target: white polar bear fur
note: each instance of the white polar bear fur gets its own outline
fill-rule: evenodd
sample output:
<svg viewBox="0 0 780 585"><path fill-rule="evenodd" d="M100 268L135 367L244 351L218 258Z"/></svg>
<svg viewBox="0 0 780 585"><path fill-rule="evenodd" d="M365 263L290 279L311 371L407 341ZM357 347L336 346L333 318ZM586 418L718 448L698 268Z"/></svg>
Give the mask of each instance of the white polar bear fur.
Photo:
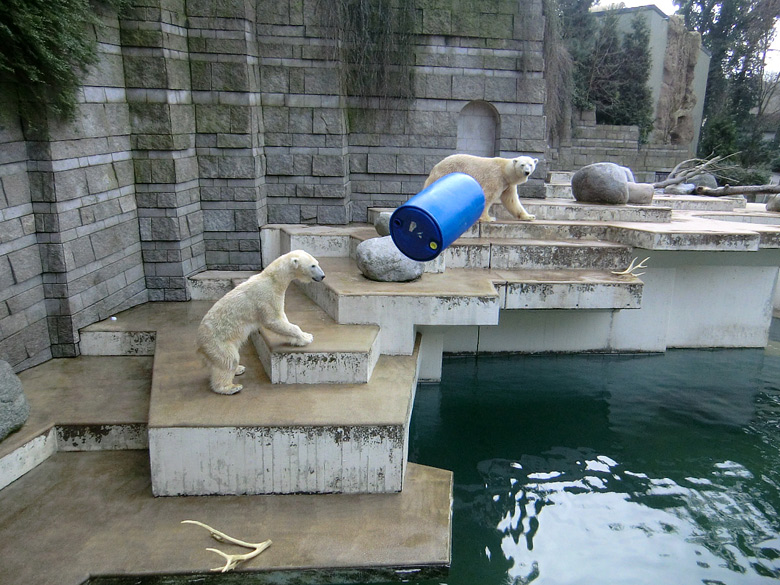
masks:
<svg viewBox="0 0 780 585"><path fill-rule="evenodd" d="M211 370L211 389L218 394L233 394L243 389L242 385L233 384L233 377L244 372L244 366L239 365L239 349L252 332L263 326L287 338L292 345L303 346L313 342L313 336L288 321L284 308L286 290L293 280L308 281L321 281L325 276L316 259L304 251L296 250L281 256L268 265L261 273L253 276L226 294L215 303L202 319L197 332L198 351L204 356Z"/></svg>
<svg viewBox="0 0 780 585"><path fill-rule="evenodd" d="M525 156L521 156L511 159L499 157L481 157L464 154L455 154L445 158L434 166L423 187L428 187L431 183L448 174L456 172L461 172L472 176L482 187L486 201L480 221L492 222L496 219L489 215L490 207L500 199L508 211L514 216L522 220L532 220L536 217L528 213L524 208L518 198L517 185L525 183L530 175L534 172L538 159Z"/></svg>

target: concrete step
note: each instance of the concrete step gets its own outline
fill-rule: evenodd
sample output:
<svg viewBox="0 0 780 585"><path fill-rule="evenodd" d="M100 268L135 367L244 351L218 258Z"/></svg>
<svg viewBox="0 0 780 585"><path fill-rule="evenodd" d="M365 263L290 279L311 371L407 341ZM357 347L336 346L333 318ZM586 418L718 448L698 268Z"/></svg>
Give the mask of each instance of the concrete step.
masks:
<svg viewBox="0 0 780 585"><path fill-rule="evenodd" d="M250 338L268 376L272 383L319 384L345 383L350 384L368 383L379 355L378 346L379 327L371 325L354 326L337 324L292 284L286 296L286 311L289 320L315 336L312 344L302 347L290 346L278 335L264 328L252 334ZM121 316L88 326L81 331L80 343L82 355L104 356L155 355L156 331L151 323L137 332L120 320ZM256 273L246 272L205 271L190 279L193 299L209 298L206 308L236 285Z"/></svg>
<svg viewBox="0 0 780 585"><path fill-rule="evenodd" d="M157 495L216 495L286 493L381 493L401 491L406 467L408 427L417 379L418 343L406 357L380 356L367 383L329 384L273 384L251 344L244 346L240 357L247 370L239 379L245 389L233 396L216 395L208 389L208 371L196 352L195 329L212 303L206 300L183 303L148 303L118 314L116 318L92 325L82 335L143 331L154 333L154 359L148 429L153 491ZM290 298L290 315L300 315L294 305L301 299L294 291ZM375 325L360 329L376 333Z"/></svg>
<svg viewBox="0 0 780 585"><path fill-rule="evenodd" d="M655 206L622 205L616 206L581 203L575 201L548 199L522 199L523 205L528 212L535 215L538 220L563 221L591 221L614 222L671 222L672 209ZM494 205L491 211L498 220L514 219L501 205Z"/></svg>
<svg viewBox="0 0 780 585"><path fill-rule="evenodd" d="M676 210L705 211L732 211L735 209L743 209L747 206L745 198L740 196L734 197L711 197L695 195L667 195L658 193L654 196L652 205L666 207Z"/></svg>
<svg viewBox="0 0 780 585"><path fill-rule="evenodd" d="M337 322L353 324L378 324L381 330L380 339L380 354L409 355L414 351L415 332L417 325L493 325L498 323L499 309L499 295L484 271L448 270L444 273L425 274L419 280L405 283L372 281L365 278L351 258L325 258L319 261L328 277L321 282L302 285L302 289Z"/></svg>
<svg viewBox="0 0 780 585"><path fill-rule="evenodd" d="M343 582L365 580L383 582L412 574L423 579L443 579L450 561L452 473L408 463L402 493L330 497L318 495L253 496L212 498L155 498L150 490L147 427L153 358L145 357L81 357L50 360L19 374L31 407L30 417L23 427L0 443L0 550L4 585L40 584L78 585L86 579L133 580L209 581L212 567L223 562L203 548L213 545L227 551L200 528L179 524L184 518L204 521L232 536L253 541L272 538L273 548L239 568L246 580L279 580L306 573L309 583L337 575ZM172 309L189 303L150 303L152 311L168 316L157 321L173 326L187 312ZM117 432L136 429L120 443ZM64 551L62 543L70 539L70 550Z"/></svg>
<svg viewBox="0 0 780 585"><path fill-rule="evenodd" d="M563 199L574 200L570 183L549 183L545 183L545 198L550 199Z"/></svg>
<svg viewBox="0 0 780 585"><path fill-rule="evenodd" d="M287 290L286 301L288 319L313 335L315 340L309 345L300 347L287 344L281 336L264 328L251 335L251 339L272 384L365 384L369 381L379 356L379 327L375 325L339 325L294 285Z"/></svg>
<svg viewBox="0 0 780 585"><path fill-rule="evenodd" d="M587 241L516 238L462 238L453 243L445 252L447 268L488 269L558 269L621 270L627 267L632 257L632 250L629 246L596 240Z"/></svg>
<svg viewBox="0 0 780 585"><path fill-rule="evenodd" d="M496 270L491 278L499 293L501 308L506 310L519 309L602 309L616 310L641 308L643 284L637 277L630 275L616 275L606 271L582 270Z"/></svg>

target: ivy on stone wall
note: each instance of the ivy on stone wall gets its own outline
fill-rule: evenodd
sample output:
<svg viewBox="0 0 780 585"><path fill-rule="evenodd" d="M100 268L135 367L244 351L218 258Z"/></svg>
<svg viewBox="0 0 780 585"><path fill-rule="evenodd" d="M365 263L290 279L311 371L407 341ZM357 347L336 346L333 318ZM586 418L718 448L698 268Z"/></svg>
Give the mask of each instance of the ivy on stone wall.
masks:
<svg viewBox="0 0 780 585"><path fill-rule="evenodd" d="M94 28L100 25L100 21L90 0L1 0L0 5L0 92L5 98L18 102L19 113L26 122L33 126L48 114L61 119L70 119L75 111L77 100L76 94L82 76L97 59ZM103 0L103 3L117 10L121 9L126 0Z"/></svg>
<svg viewBox="0 0 780 585"><path fill-rule="evenodd" d="M414 94L414 54L412 40L416 10L416 0L338 0L321 3L322 17L334 43L335 57L339 61L344 95L358 98L411 99Z"/></svg>

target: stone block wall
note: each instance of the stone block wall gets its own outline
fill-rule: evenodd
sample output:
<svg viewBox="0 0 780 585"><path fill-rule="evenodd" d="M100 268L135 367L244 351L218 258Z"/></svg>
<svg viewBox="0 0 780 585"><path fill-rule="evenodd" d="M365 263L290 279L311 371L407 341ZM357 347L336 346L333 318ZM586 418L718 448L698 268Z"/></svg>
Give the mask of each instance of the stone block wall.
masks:
<svg viewBox="0 0 780 585"><path fill-rule="evenodd" d="M101 14L103 25L90 30L98 42L99 63L90 71L78 96L77 116L70 122L38 120L36 131L21 126L13 103L0 105L0 356L19 371L50 358L77 355L80 328L142 302L187 300L187 278L205 269L261 269L260 226L270 222L336 224L366 220L368 207L400 204L419 191L432 166L474 137L463 136L463 108L475 105L496 123L490 134L496 155L510 157L524 154L545 158L543 18L541 0L519 3L514 0L415 0L412 18L414 98L400 103L354 97L343 86L339 60L321 16L322 0L133 0L121 19L111 13ZM544 196L541 179L522 186L523 196ZM545 175L543 159L536 176Z"/></svg>
<svg viewBox="0 0 780 585"><path fill-rule="evenodd" d="M644 182L655 182L659 176L672 170L676 164L693 156L687 146L644 144L639 144L639 130L637 126L596 125L595 112L579 112L575 119L570 143L561 146L558 151L558 157L552 165L556 170L576 171L583 166L599 162L612 162L631 168L637 180Z"/></svg>
<svg viewBox="0 0 780 585"><path fill-rule="evenodd" d="M365 221L367 209L372 206L397 206L419 191L432 167L443 158L458 151L458 119L465 107L476 102L488 103L496 115L497 156L512 157L525 154L542 160L535 177L544 177L546 144L544 109L545 95L543 49L544 19L540 0L521 3L507 1L479 2L467 0L445 3L434 0L419 0L416 26L414 100L406 109L383 110L351 100L349 104L349 139L352 215L353 221ZM521 197L542 197L544 187L540 178L520 187Z"/></svg>

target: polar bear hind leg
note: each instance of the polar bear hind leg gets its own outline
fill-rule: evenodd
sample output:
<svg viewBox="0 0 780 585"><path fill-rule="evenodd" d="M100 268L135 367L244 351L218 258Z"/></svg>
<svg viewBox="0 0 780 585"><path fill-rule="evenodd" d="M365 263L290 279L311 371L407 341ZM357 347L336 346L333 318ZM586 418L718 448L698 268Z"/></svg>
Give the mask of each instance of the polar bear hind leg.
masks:
<svg viewBox="0 0 780 585"><path fill-rule="evenodd" d="M506 209L514 216L521 220L531 220L536 219L534 215L528 213L524 208L519 200L516 186L513 185L504 190L501 196L501 200Z"/></svg>
<svg viewBox="0 0 780 585"><path fill-rule="evenodd" d="M202 353L206 358L210 367L210 382L211 388L215 393L222 394L234 394L242 390L242 385L233 384L233 376L243 374L246 368L239 364L239 356L238 347L235 343L227 343L223 344L213 343L208 346L202 348Z"/></svg>

